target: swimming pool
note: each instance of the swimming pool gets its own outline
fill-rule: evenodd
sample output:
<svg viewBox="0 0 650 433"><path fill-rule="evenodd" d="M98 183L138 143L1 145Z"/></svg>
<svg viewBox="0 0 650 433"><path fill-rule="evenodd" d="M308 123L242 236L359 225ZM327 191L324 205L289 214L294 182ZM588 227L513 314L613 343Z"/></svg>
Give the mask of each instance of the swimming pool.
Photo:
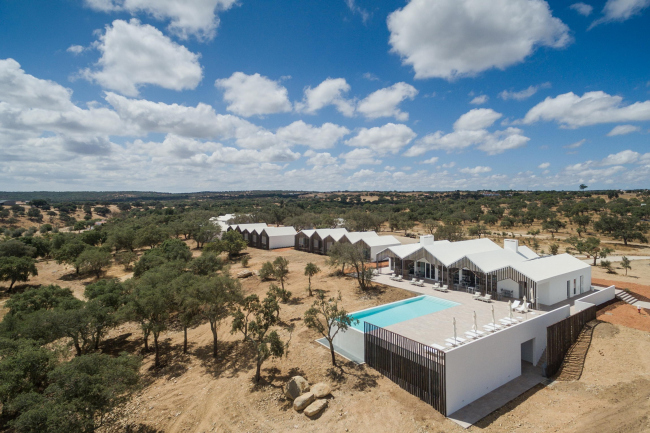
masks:
<svg viewBox="0 0 650 433"><path fill-rule="evenodd" d="M358 323L353 323L352 327L364 333L364 321L380 327L385 327L408 320L447 309L461 304L454 302L426 295L422 295L417 297L380 306L357 312L351 314L351 317L358 320Z"/></svg>

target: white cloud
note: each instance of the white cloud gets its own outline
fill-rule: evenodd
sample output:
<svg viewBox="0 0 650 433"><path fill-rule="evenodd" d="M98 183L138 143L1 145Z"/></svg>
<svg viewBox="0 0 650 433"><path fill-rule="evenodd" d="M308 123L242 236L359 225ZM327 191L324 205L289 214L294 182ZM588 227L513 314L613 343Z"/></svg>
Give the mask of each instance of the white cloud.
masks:
<svg viewBox="0 0 650 433"><path fill-rule="evenodd" d="M106 26L105 31L94 45L102 54L97 64L97 70L85 69L80 74L87 79L98 83L103 87L131 96L137 95L139 86L151 84L174 90L194 89L200 82L203 75L198 55L191 52L186 48L173 42L153 26L142 24L135 18L128 22L120 20L113 21L112 26Z"/></svg>
<svg viewBox="0 0 650 433"><path fill-rule="evenodd" d="M339 158L346 160L342 167L346 169L352 169L357 167L361 165L376 165L381 164L381 160L377 159L378 153L372 149L366 148L359 148L353 150L349 152L340 154Z"/></svg>
<svg viewBox="0 0 650 433"><path fill-rule="evenodd" d="M579 14L584 16L588 16L592 13L593 9L594 8L590 5L586 4L582 2L578 2L571 5L570 8L574 10L579 13Z"/></svg>
<svg viewBox="0 0 650 433"><path fill-rule="evenodd" d="M81 54L85 49L86 48L80 45L72 45L66 49L66 51L75 55Z"/></svg>
<svg viewBox="0 0 650 433"><path fill-rule="evenodd" d="M624 135L629 134L634 132L638 132L642 129L640 127L632 125L619 125L615 127L606 135L612 137L613 136Z"/></svg>
<svg viewBox="0 0 650 433"><path fill-rule="evenodd" d="M279 84L279 83L257 73L252 75L248 75L241 72L235 72L228 78L216 80L215 86L224 90L224 100L229 103L227 109L239 115L246 117L278 113L291 111L291 103L289 102L287 89Z"/></svg>
<svg viewBox="0 0 650 433"><path fill-rule="evenodd" d="M346 99L342 96L349 91L350 87L344 78L327 78L315 88L307 87L304 91L304 98L302 103L296 103L296 110L302 112L313 114L322 108L329 105L334 105L339 112L344 115L350 117L354 114L354 102Z"/></svg>
<svg viewBox="0 0 650 433"><path fill-rule="evenodd" d="M541 164L537 167L540 169L545 169L549 168L551 164L548 162L546 162Z"/></svg>
<svg viewBox="0 0 650 433"><path fill-rule="evenodd" d="M433 157L421 162L424 164L436 164L438 162L439 158L440 157Z"/></svg>
<svg viewBox="0 0 650 433"><path fill-rule="evenodd" d="M505 90L499 93L499 97L504 100L508 100L513 99L519 101L527 99L535 94L541 88L547 88L551 87L551 84L547 82L540 85L532 86L532 85L527 88L517 92Z"/></svg>
<svg viewBox="0 0 650 433"><path fill-rule="evenodd" d="M599 19L594 21L589 28L590 29L602 23L615 21L622 22L638 14L650 5L650 0L608 0L604 7L602 12L603 16Z"/></svg>
<svg viewBox="0 0 650 433"><path fill-rule="evenodd" d="M568 145L563 146L564 148L571 149L575 149L581 147L586 141L586 139L582 139L578 141Z"/></svg>
<svg viewBox="0 0 650 433"><path fill-rule="evenodd" d="M348 129L344 127L330 123L324 123L321 127L317 127L307 124L303 121L299 120L285 127L282 127L277 130L276 134L280 139L293 144L309 146L314 149L324 149L334 147L339 140L344 136L350 133Z"/></svg>
<svg viewBox="0 0 650 433"><path fill-rule="evenodd" d="M481 105L487 103L487 102L489 99L490 98L486 95L481 95L474 97L470 102L470 104L477 105Z"/></svg>
<svg viewBox="0 0 650 433"><path fill-rule="evenodd" d="M194 36L200 40L208 40L214 38L219 22L217 12L226 11L236 4L236 0L200 0L194 1L170 0L85 0L86 5L92 9L104 12L126 11L132 14L145 13L150 15L159 20L171 20L167 30L184 39L190 36Z"/></svg>
<svg viewBox="0 0 650 433"><path fill-rule="evenodd" d="M407 99L413 100L419 92L412 86L403 82L399 82L390 87L385 88L375 91L359 102L357 110L367 118L372 119L383 117L394 117L400 121L407 121L409 116L407 112L402 112L398 107L400 103Z"/></svg>
<svg viewBox="0 0 650 433"><path fill-rule="evenodd" d="M502 114L491 109L481 108L475 108L464 114L455 122L453 126L455 130L469 130L473 131L487 128L494 124L495 121L502 117Z"/></svg>
<svg viewBox="0 0 650 433"><path fill-rule="evenodd" d="M15 107L28 109L65 110L69 110L74 107L70 100L72 91L52 81L40 79L26 73L21 69L20 64L13 59L0 60L0 101L8 103Z"/></svg>
<svg viewBox="0 0 650 433"><path fill-rule="evenodd" d="M366 10L360 7L356 4L356 0L345 0L346 5L347 5L351 12L352 12L361 16L363 22L366 23L370 17L370 13Z"/></svg>
<svg viewBox="0 0 650 433"><path fill-rule="evenodd" d="M482 109L473 109L461 116L454 124L454 132L446 134L442 131L429 134L416 142L416 144L406 151L403 155L410 157L422 155L430 150L443 150L448 153L461 151L471 146L475 146L490 155L495 155L513 149L525 146L530 139L524 136L521 129L510 127L505 130L491 133L486 129L503 115L491 109L480 108Z"/></svg>
<svg viewBox="0 0 650 433"><path fill-rule="evenodd" d="M619 96L613 96L601 91L586 92L582 97L571 92L554 97L548 97L542 102L531 108L521 122L531 124L541 120L548 121L555 121L563 127L570 128L575 128L603 123L639 121L650 121L650 101L640 102L624 106L622 104L623 98Z"/></svg>
<svg viewBox="0 0 650 433"><path fill-rule="evenodd" d="M617 165L628 164L633 163L637 161L641 155L637 152L630 150L625 150L615 154L611 154L602 160L598 165L605 166Z"/></svg>
<svg viewBox="0 0 650 433"><path fill-rule="evenodd" d="M376 75L370 72L366 72L361 76L365 79L369 81L379 81L379 77Z"/></svg>
<svg viewBox="0 0 650 433"><path fill-rule="evenodd" d="M334 165L338 163L338 158L334 157L329 153L325 152L326 153L316 153L314 152L309 154L305 152L305 156L310 156L306 162L308 165L312 165L317 167L321 167L330 165Z"/></svg>
<svg viewBox="0 0 650 433"><path fill-rule="evenodd" d="M491 172L493 170L489 167L485 166L478 166L471 168L467 167L462 169L459 169L459 172L476 176L480 174Z"/></svg>
<svg viewBox="0 0 650 433"><path fill-rule="evenodd" d="M394 154L412 141L416 137L416 133L411 130L407 125L389 123L380 127L366 128L360 129L356 136L349 139L344 143L349 146L367 148L378 155L384 155L388 153Z"/></svg>
<svg viewBox="0 0 650 433"><path fill-rule="evenodd" d="M560 20L552 16L549 6L544 0L495 0L491 1L475 0L411 0L406 6L391 13L387 20L392 51L402 57L404 63L413 67L416 78L430 78L435 77L449 79L474 75L482 71L494 68L502 69L522 61L529 56L540 46L559 48L567 46L572 40L567 26Z"/></svg>

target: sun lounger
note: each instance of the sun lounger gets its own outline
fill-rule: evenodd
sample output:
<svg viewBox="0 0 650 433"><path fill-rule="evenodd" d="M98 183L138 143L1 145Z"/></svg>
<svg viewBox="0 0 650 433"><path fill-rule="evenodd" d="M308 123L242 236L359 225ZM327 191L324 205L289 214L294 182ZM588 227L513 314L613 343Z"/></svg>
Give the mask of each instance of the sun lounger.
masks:
<svg viewBox="0 0 650 433"><path fill-rule="evenodd" d="M413 279L408 282L413 285L417 285L418 281L418 279L414 279L416 278Z"/></svg>
<svg viewBox="0 0 650 433"><path fill-rule="evenodd" d="M438 350L443 351L447 350L446 349L446 348L440 345L436 344L431 344L431 347Z"/></svg>
<svg viewBox="0 0 650 433"><path fill-rule="evenodd" d="M510 326L514 324L519 323L517 321L509 319L510 318L504 318L499 320L500 323L506 326Z"/></svg>
<svg viewBox="0 0 650 433"><path fill-rule="evenodd" d="M441 287L434 287L434 290L442 292L448 292L447 286L445 285Z"/></svg>
<svg viewBox="0 0 650 433"><path fill-rule="evenodd" d="M485 333L482 331L478 331L468 331L464 334L470 338L477 339L484 335Z"/></svg>
<svg viewBox="0 0 650 433"><path fill-rule="evenodd" d="M486 294L486 296L478 297L477 299L482 301L485 302L491 302L492 298L493 297L489 294Z"/></svg>
<svg viewBox="0 0 650 433"><path fill-rule="evenodd" d="M438 282L434 282L432 287L435 289L440 287Z"/></svg>
<svg viewBox="0 0 650 433"><path fill-rule="evenodd" d="M526 304L521 306L514 310L520 313L522 313L527 312L530 307L531 304L530 303L526 303Z"/></svg>
<svg viewBox="0 0 650 433"><path fill-rule="evenodd" d="M420 287L424 287L424 281L422 280L420 280L416 282L415 285Z"/></svg>
<svg viewBox="0 0 650 433"><path fill-rule="evenodd" d="M475 292L474 296L473 294L473 299L476 300L482 296L481 292Z"/></svg>
<svg viewBox="0 0 650 433"><path fill-rule="evenodd" d="M403 276L401 275L397 277L395 281L399 282L403 281Z"/></svg>
<svg viewBox="0 0 650 433"><path fill-rule="evenodd" d="M465 343L466 340L462 338L458 337L455 339L453 338L449 338L445 339L445 341L451 344L456 346Z"/></svg>
<svg viewBox="0 0 650 433"><path fill-rule="evenodd" d="M501 325L487 324L489 325L484 325L483 328L491 332L494 332L501 329L502 327Z"/></svg>
<svg viewBox="0 0 650 433"><path fill-rule="evenodd" d="M511 306L512 310L514 310L519 307L520 303L519 299L518 301L517 299L516 302L515 300Z"/></svg>

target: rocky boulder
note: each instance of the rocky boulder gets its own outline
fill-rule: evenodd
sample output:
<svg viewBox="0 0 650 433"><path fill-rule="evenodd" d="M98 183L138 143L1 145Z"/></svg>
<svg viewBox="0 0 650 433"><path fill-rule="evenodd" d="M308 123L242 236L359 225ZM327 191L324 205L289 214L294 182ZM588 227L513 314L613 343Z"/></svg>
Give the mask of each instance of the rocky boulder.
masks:
<svg viewBox="0 0 650 433"><path fill-rule="evenodd" d="M237 278L247 278L253 276L253 272L249 270L243 270L236 274Z"/></svg>
<svg viewBox="0 0 650 433"><path fill-rule="evenodd" d="M310 417L312 417L318 414L324 409L326 408L328 404L328 400L323 399L319 399L310 404L309 406L304 409L304 414Z"/></svg>
<svg viewBox="0 0 650 433"><path fill-rule="evenodd" d="M304 394L303 394L295 399L293 403L293 408L297 411L303 410L313 402L315 398L313 393L309 392Z"/></svg>
<svg viewBox="0 0 650 433"><path fill-rule="evenodd" d="M305 392L309 391L310 387L308 382L301 376L293 376L285 386L284 393L287 398L292 401Z"/></svg>
<svg viewBox="0 0 650 433"><path fill-rule="evenodd" d="M331 388L328 384L324 383L321 382L316 384L311 387L310 391L314 394L315 398L323 398L331 394Z"/></svg>

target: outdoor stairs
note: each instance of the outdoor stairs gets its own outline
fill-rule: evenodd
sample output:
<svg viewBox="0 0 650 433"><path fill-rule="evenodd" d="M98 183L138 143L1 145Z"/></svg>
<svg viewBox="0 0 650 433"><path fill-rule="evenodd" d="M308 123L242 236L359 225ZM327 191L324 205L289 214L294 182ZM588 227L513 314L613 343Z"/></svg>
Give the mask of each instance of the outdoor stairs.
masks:
<svg viewBox="0 0 650 433"><path fill-rule="evenodd" d="M562 381L568 381L579 380L583 371L585 361L592 339L594 329L598 322L594 320L586 324L578 337L577 341L573 345L568 351L560 368L556 376L555 380Z"/></svg>
<svg viewBox="0 0 650 433"><path fill-rule="evenodd" d="M629 304L634 305L638 300L627 292L622 290L621 290L614 296L619 299Z"/></svg>
<svg viewBox="0 0 650 433"><path fill-rule="evenodd" d="M546 348L545 348L536 366L536 367L541 368L543 367L547 360L546 357Z"/></svg>

